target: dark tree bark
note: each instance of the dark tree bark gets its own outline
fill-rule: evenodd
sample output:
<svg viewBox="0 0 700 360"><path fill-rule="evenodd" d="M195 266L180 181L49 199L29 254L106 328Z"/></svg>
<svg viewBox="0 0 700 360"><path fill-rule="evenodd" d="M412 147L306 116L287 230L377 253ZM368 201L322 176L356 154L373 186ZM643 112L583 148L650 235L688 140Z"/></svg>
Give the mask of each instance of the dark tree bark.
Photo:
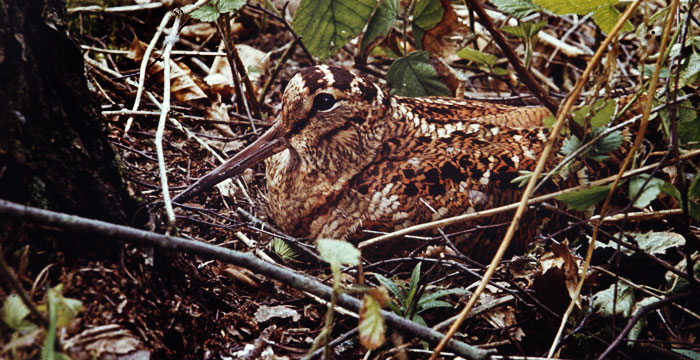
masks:
<svg viewBox="0 0 700 360"><path fill-rule="evenodd" d="M0 0L0 103L0 198L53 210L124 224L135 205L127 193L118 163L118 158L108 142L97 100L88 89L82 57L78 47L67 35L65 2L61 0Z"/></svg>

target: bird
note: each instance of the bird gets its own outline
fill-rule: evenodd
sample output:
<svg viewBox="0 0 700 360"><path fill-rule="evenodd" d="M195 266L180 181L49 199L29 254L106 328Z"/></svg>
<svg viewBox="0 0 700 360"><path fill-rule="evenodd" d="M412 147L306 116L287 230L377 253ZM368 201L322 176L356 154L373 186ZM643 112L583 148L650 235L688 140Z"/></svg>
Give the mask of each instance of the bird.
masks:
<svg viewBox="0 0 700 360"><path fill-rule="evenodd" d="M405 97L392 95L363 75L342 67L320 65L302 69L290 79L283 93L281 114L272 126L258 139L174 198L174 202L183 202L200 192L264 160L266 165L265 178L268 194L268 215L281 230L292 236L314 239L329 238L356 242L372 236L363 230L390 231L433 220L487 209L516 202L523 192L513 181L525 171L533 171L549 135L543 120L551 113L543 106L517 106L488 102L442 97ZM500 242L498 229L492 229L487 225L510 220L511 214L505 214L481 223L462 224L461 228L478 227L480 231L467 232L458 246L468 254L487 251L491 246ZM537 225L521 225L518 236L526 238L516 248L524 248L532 237ZM550 160L546 168L552 168L554 160Z"/></svg>

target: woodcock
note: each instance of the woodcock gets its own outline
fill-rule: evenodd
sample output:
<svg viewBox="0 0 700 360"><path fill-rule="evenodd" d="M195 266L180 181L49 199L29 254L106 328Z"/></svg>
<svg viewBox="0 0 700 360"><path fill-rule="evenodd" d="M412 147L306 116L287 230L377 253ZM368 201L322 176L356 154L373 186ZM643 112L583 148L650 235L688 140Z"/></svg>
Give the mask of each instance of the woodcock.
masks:
<svg viewBox="0 0 700 360"><path fill-rule="evenodd" d="M344 68L329 66L317 66L304 69L291 79L284 93L281 117L263 136L173 199L182 203L193 195L266 159L266 180L269 193L269 214L276 225L289 234L301 237L357 240L372 237L361 229L389 231L424 222L504 205L518 200L522 190L511 181L523 170L533 170L548 133L541 121L551 113L543 107L517 107L493 103L438 97L410 98L389 95L370 80ZM480 229L465 237L460 248L469 254L500 241L497 232ZM507 221L513 214L505 214L499 218L483 220L483 224L464 224L461 229ZM520 227L532 235L532 225Z"/></svg>

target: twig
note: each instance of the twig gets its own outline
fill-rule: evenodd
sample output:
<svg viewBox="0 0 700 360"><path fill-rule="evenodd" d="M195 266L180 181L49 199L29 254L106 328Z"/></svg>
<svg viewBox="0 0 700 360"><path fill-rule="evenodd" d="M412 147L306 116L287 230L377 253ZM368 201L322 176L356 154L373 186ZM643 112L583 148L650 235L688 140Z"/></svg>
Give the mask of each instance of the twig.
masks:
<svg viewBox="0 0 700 360"><path fill-rule="evenodd" d="M206 51L184 50L172 50L170 55L182 55L205 56L226 56L226 52L212 51ZM81 49L101 53L123 55L128 55L129 51L128 50L108 49L100 48L92 46L86 45L80 45ZM163 53L160 51L154 51L155 54L160 55Z"/></svg>
<svg viewBox="0 0 700 360"><path fill-rule="evenodd" d="M35 318L45 327L49 327L49 322L46 317L40 313L36 306L20 283L19 280L6 262L3 255L0 250L0 271L4 276L8 282L18 295L22 301L27 307Z"/></svg>
<svg viewBox="0 0 700 360"><path fill-rule="evenodd" d="M248 107L247 100L249 100L253 111L253 115L257 118L261 118L260 113L260 107L255 96L255 91L249 78L246 69L241 60L236 47L232 42L228 14L225 14L217 20L215 24L224 44L234 83L241 97L250 118L251 124L255 132L255 127ZM241 79L248 92L248 97L243 93L241 85Z"/></svg>
<svg viewBox="0 0 700 360"><path fill-rule="evenodd" d="M302 37L298 35L284 17L284 12L281 16L273 12L258 4L248 4L249 8L262 12L282 23L284 26L290 33L300 46L312 66L317 65L313 57L302 41L301 42ZM286 11L286 4L284 8Z"/></svg>
<svg viewBox="0 0 700 360"><path fill-rule="evenodd" d="M412 226L383 235L360 242L357 247L362 248L375 245L379 243L405 235L416 232L434 229L481 218L492 216L517 209L519 203L514 203L508 205L468 214L461 215ZM553 199L563 194L569 193L592 187L606 184L614 180L615 176L605 178L593 181L585 185L581 185L567 189L533 198L528 200L527 205L533 205L544 201ZM637 169L628 171L624 173L623 178L627 178L641 174L658 166L658 162ZM696 149L683 154L679 157L680 161L700 155L700 149ZM667 163L673 163L677 159L671 159Z"/></svg>
<svg viewBox="0 0 700 360"><path fill-rule="evenodd" d="M469 9L477 14L479 21L491 34L493 38L513 67L519 78L542 103L548 109L554 114L556 114L559 106L547 93L534 78L530 72L522 65L518 56L508 43L503 35L494 24L479 0L466 0Z"/></svg>
<svg viewBox="0 0 700 360"><path fill-rule="evenodd" d="M97 5L88 6L80 7L75 7L67 9L67 13L70 14L82 12L92 12L115 13L131 12L159 8L165 5L161 2L153 2L144 4L112 7L104 7Z"/></svg>
<svg viewBox="0 0 700 360"><path fill-rule="evenodd" d="M592 269L599 271L617 279L646 294L661 300L664 298L660 295L655 293L649 290L647 286L642 286L637 284L630 280L620 276L603 267L599 266L591 266ZM700 315L694 312L687 308L673 302L671 305L684 312L699 321L700 321ZM650 289L658 291L657 289L652 288Z"/></svg>
<svg viewBox="0 0 700 360"><path fill-rule="evenodd" d="M481 282L460 314L460 318L452 326L441 343L434 351L431 360L436 359L446 340L452 337L466 317L488 283L514 235L520 220L527 208L529 200L540 173L541 173L563 126L565 120L593 70L601 60L609 45L620 30L626 21L642 0L636 0L633 4L629 5L594 56L588 64L584 72L559 112L549 138L541 154L535 169L527 185L512 221L496 254L493 258ZM476 3L475 10L483 22L482 15L484 11L477 0L467 0L472 4ZM500 32L494 31L494 38L499 42L505 40ZM519 63L516 57L514 62Z"/></svg>
<svg viewBox="0 0 700 360"><path fill-rule="evenodd" d="M286 47L280 59L275 66L275 67L267 80L264 85L260 94L258 98L258 103L263 105L265 97L270 89L272 84L277 77L281 69L283 64L285 63L289 56L291 56L296 48L297 40L293 39Z"/></svg>
<svg viewBox="0 0 700 360"><path fill-rule="evenodd" d="M618 336L606 349L598 358L598 360L604 359L620 344L623 339L631 330L634 326L640 319L644 315L650 311L665 305L684 298L689 296L691 293L686 293L664 299L645 306L639 309L629 321L623 330Z"/></svg>
<svg viewBox="0 0 700 360"><path fill-rule="evenodd" d="M172 15L172 11L168 11L164 16L154 35L146 49L143 55L139 72L139 78L136 97L131 111L137 111L139 107L142 94L144 90L146 72L153 50L165 27L169 22ZM124 131L124 135L127 135L133 121L133 117L129 117L127 120ZM169 68L170 64L165 62L165 67Z"/></svg>
<svg viewBox="0 0 700 360"><path fill-rule="evenodd" d="M164 41L166 45L163 57L164 61L163 99L160 117L155 137L155 141L163 199L167 217L167 227L166 234L170 232L175 225L175 216L168 188L167 175L163 153L163 148L162 144L165 125L170 108L170 97L171 93L170 89L171 75L170 52L175 43L178 41L178 36L181 14L178 12L175 17L170 34L165 37Z"/></svg>
<svg viewBox="0 0 700 360"><path fill-rule="evenodd" d="M0 216L8 217L62 228L74 231L106 235L94 237L98 240L107 240L107 238L115 238L132 243L194 254L206 259L213 259L243 267L256 273L281 282L297 289L307 291L324 299L330 299L332 289L313 278L261 260L253 255L224 248L201 241L188 240L180 237L170 236L95 220L79 217L22 205L4 200L0 200ZM444 337L440 333L387 311L383 310L381 312L388 325L434 344ZM451 340L447 345L454 352L471 359L487 359L494 351L483 350L456 340ZM338 296L338 305L358 313L361 306L361 301L345 293Z"/></svg>
<svg viewBox="0 0 700 360"><path fill-rule="evenodd" d="M596 144L600 140L614 131L635 123L642 118L641 113L621 123L606 129L570 154L561 161L550 171L540 181L533 191L534 194L556 173L567 164ZM651 110L653 114L667 107L670 103L664 103ZM688 94L675 100L678 102L691 98L695 94Z"/></svg>
<svg viewBox="0 0 700 360"><path fill-rule="evenodd" d="M614 191L642 141L648 122L658 81L660 68L664 57L659 55L648 89L649 96L644 106L640 127L636 138L628 154L621 165L620 170L616 176L603 204L600 212L603 216L612 198ZM548 357L552 357L565 327L568 319L577 301L587 275L587 271L592 257L598 232L603 222L598 221L593 231L589 246L583 266L581 270L581 277L567 309L560 324L559 328L548 353ZM633 4L629 5L608 37L604 40L599 49L606 49L611 39L621 28L627 19L639 4L642 0L636 0ZM667 16L661 40L659 54L664 53L669 39L668 34L670 31L672 21L678 1L673 0Z"/></svg>

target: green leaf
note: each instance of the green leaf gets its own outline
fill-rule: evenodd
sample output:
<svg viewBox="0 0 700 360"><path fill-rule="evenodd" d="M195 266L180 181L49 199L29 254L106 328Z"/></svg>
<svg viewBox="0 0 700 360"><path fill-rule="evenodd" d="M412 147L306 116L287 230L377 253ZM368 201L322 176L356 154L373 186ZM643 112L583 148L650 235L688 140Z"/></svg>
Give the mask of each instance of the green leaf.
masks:
<svg viewBox="0 0 700 360"><path fill-rule="evenodd" d="M613 307L615 307L615 315L626 317L630 316L635 300L633 288L621 282L618 282L617 293L617 297L614 299L615 291L615 284L611 285L608 289L596 293L593 298L593 306L597 314L598 314L604 317L609 317L613 316Z"/></svg>
<svg viewBox="0 0 700 360"><path fill-rule="evenodd" d="M679 109L679 116L677 125L678 137L680 143L684 145L693 142L700 142L700 116L697 116L697 111L692 108ZM686 100L679 104L679 107L692 106L689 101Z"/></svg>
<svg viewBox="0 0 700 360"><path fill-rule="evenodd" d="M677 127L679 142L684 145L690 142L695 142L700 141L700 118L698 112L689 100L685 100L675 105L677 123ZM661 117L664 131L667 137L669 137L670 121L670 110L668 107L661 110L659 113ZM684 91L679 91L677 95L681 96L685 95ZM661 102L667 101L663 97L660 101Z"/></svg>
<svg viewBox="0 0 700 360"><path fill-rule="evenodd" d="M62 293L63 284L60 284L52 288L48 289L47 296L47 301L50 306L54 306L56 311L56 327L65 327L71 324L79 312L83 310L83 306L81 301L76 299L64 297Z"/></svg>
<svg viewBox="0 0 700 360"><path fill-rule="evenodd" d="M689 56L684 64L683 69L681 73L681 79L684 84L689 84L700 80L697 75L700 75L700 53L694 49L690 56Z"/></svg>
<svg viewBox="0 0 700 360"><path fill-rule="evenodd" d="M374 275L380 283L388 289L399 301L403 305L406 301L406 295L402 288L394 282L387 278L382 275L376 273L372 275Z"/></svg>
<svg viewBox="0 0 700 360"><path fill-rule="evenodd" d="M429 61L429 54L424 51L414 51L407 56L397 59L391 66L387 74L387 81L392 86L391 95L410 96L414 97L435 95L442 96L449 96L450 92L446 85L440 81L436 70Z"/></svg>
<svg viewBox="0 0 700 360"><path fill-rule="evenodd" d="M665 253L667 249L685 245L685 238L679 234L672 232L656 232L650 231L646 233L628 233L628 235L632 236L637 245L644 251L653 255L656 255ZM632 252L632 250L624 248L629 251Z"/></svg>
<svg viewBox="0 0 700 360"><path fill-rule="evenodd" d="M596 9L595 10L593 16L594 21L603 32L607 34L611 31L619 20L621 14L618 10L611 5L606 6L602 6ZM622 27L621 31L628 32L635 30L633 26L627 19Z"/></svg>
<svg viewBox="0 0 700 360"><path fill-rule="evenodd" d="M219 10L217 8L212 2L201 7L191 12L190 16L203 22L213 22L217 20L220 14Z"/></svg>
<svg viewBox="0 0 700 360"><path fill-rule="evenodd" d="M433 308L442 307L453 307L453 305L445 301L439 300L434 300L423 303L419 308L417 312L420 313Z"/></svg>
<svg viewBox="0 0 700 360"><path fill-rule="evenodd" d="M246 0L210 0L209 3L190 13L190 16L204 22L211 22L216 21L220 14L227 13L239 10L242 6L246 4ZM186 12L188 7L193 5L187 5L182 9Z"/></svg>
<svg viewBox="0 0 700 360"><path fill-rule="evenodd" d="M514 36L518 37L522 39L529 40L535 38L538 33L547 25L547 21L543 20L535 23L530 21L522 22L517 26L503 26L502 31Z"/></svg>
<svg viewBox="0 0 700 360"><path fill-rule="evenodd" d="M510 70L509 72L507 69L500 67L493 67L492 70L494 75L501 76L506 76L510 74Z"/></svg>
<svg viewBox="0 0 700 360"><path fill-rule="evenodd" d="M381 313L381 307L378 301L371 296L365 295L363 299L359 314L358 332L359 334L360 343L368 349L373 350L377 348L383 344L385 340L385 335L386 327L384 319Z"/></svg>
<svg viewBox="0 0 700 360"><path fill-rule="evenodd" d="M581 142L576 135L571 135L571 136L565 139L562 143L560 150L563 154L567 156L573 153L582 146Z"/></svg>
<svg viewBox="0 0 700 360"><path fill-rule="evenodd" d="M671 351L672 351L686 357L691 360L700 360L700 353L697 352L692 350L686 349L678 349L672 348Z"/></svg>
<svg viewBox="0 0 700 360"><path fill-rule="evenodd" d="M30 314L30 311L18 295L12 294L7 297L3 303L1 316L4 322L12 329L18 331L27 331L37 327L37 326L25 318Z"/></svg>
<svg viewBox="0 0 700 360"><path fill-rule="evenodd" d="M347 265L354 266L359 264L360 258L360 250L350 243L346 241L330 239L318 239L316 246L317 250L321 258L325 261L332 264L335 263L341 265Z"/></svg>
<svg viewBox="0 0 700 360"><path fill-rule="evenodd" d="M641 209L649 205L658 195L661 191L661 186L663 186L664 182L663 180L656 178L652 178L643 190L641 194L634 203L633 206ZM630 201L639 192L641 187L649 176L647 175L640 175L630 180L628 190Z"/></svg>
<svg viewBox="0 0 700 360"><path fill-rule="evenodd" d="M422 296L418 303L419 309L423 305L427 303L440 298L446 296L454 294L465 294L470 293L467 289L457 288L455 289L446 289L440 290L426 294Z"/></svg>
<svg viewBox="0 0 700 360"><path fill-rule="evenodd" d="M615 150L621 146L623 141L623 136L621 131L613 131L597 141L586 153L584 156L598 161L606 160L609 156L609 153ZM603 128L594 128L591 132L591 136L595 137L600 133L606 129Z"/></svg>
<svg viewBox="0 0 700 360"><path fill-rule="evenodd" d="M422 51L422 43L423 37L426 32L434 27L442 20L445 10L439 0L419 0L413 12L413 21L412 26L415 43L417 49Z"/></svg>
<svg viewBox="0 0 700 360"><path fill-rule="evenodd" d="M601 108L602 102L606 101L600 98L594 105L594 109L597 109L595 113L591 118L591 127L596 128L606 126L613 120L618 108L618 100L609 100Z"/></svg>
<svg viewBox="0 0 700 360"><path fill-rule="evenodd" d="M408 295L406 301L405 306L410 306L412 302L414 297L418 290L420 277L421 262L418 262L414 268L409 282Z"/></svg>
<svg viewBox="0 0 700 360"><path fill-rule="evenodd" d="M644 317L641 317L637 323L632 327L631 331L627 334L627 339L632 341L637 340L643 328L644 322ZM634 304L633 312L635 314L643 307L654 303L658 301L658 299L651 297L646 297ZM628 342L629 347L633 345L632 342Z"/></svg>
<svg viewBox="0 0 700 360"><path fill-rule="evenodd" d="M494 65L498 59L497 57L491 54L485 53L470 47L464 47L456 53L460 58L486 65L490 67Z"/></svg>
<svg viewBox="0 0 700 360"><path fill-rule="evenodd" d="M689 188L688 195L688 201L689 213L692 217L698 221L700 221L700 174L696 174L693 182Z"/></svg>
<svg viewBox="0 0 700 360"><path fill-rule="evenodd" d="M671 348L672 351L677 353L692 360L700 360L700 353L687 349L685 349Z"/></svg>
<svg viewBox="0 0 700 360"><path fill-rule="evenodd" d="M610 186L597 186L583 189L574 192L566 193L559 195L557 199L566 203L569 208L579 211L585 211L593 205L603 200L606 196L610 189Z"/></svg>
<svg viewBox="0 0 700 360"><path fill-rule="evenodd" d="M216 0L217 5L221 13L226 13L233 12L239 10L242 6L246 4L246 0Z"/></svg>
<svg viewBox="0 0 700 360"><path fill-rule="evenodd" d="M298 258L298 253L285 241L277 237L273 237L271 242L272 250L284 260L292 260Z"/></svg>
<svg viewBox="0 0 700 360"><path fill-rule="evenodd" d="M343 46L360 33L365 25L376 5L376 0L302 0L293 20L292 27L302 37L302 41L312 54L321 58L326 58L334 54Z"/></svg>
<svg viewBox="0 0 700 360"><path fill-rule="evenodd" d="M371 45L376 40L380 38L384 38L389 32L398 18L399 4L399 0L383 0L378 7L377 7L369 21L367 28L362 38L361 47L361 53L364 54L367 47Z"/></svg>
<svg viewBox="0 0 700 360"><path fill-rule="evenodd" d="M556 118L555 116L550 114L542 121L544 126L548 129L551 130L556 120Z"/></svg>
<svg viewBox="0 0 700 360"><path fill-rule="evenodd" d="M499 10L519 19L524 17L528 15L532 12L540 9L540 7L534 4L528 0L491 0L491 3L496 6Z"/></svg>
<svg viewBox="0 0 700 360"><path fill-rule="evenodd" d="M667 296L671 296L683 293L689 291L689 282L686 277L682 277L671 271L667 271L664 276L666 281ZM673 267L685 275L688 271L687 259L683 259ZM700 262L697 261L699 255L695 254L693 264L693 273L696 277L700 275Z"/></svg>
<svg viewBox="0 0 700 360"><path fill-rule="evenodd" d="M613 119L617 109L617 100L606 101L605 99L598 99L593 106L593 110L591 110L591 106L587 105L580 108L574 111L573 116L574 120L581 125L585 126L585 120L590 117L590 123L591 127L596 128L605 126ZM592 111L596 113L591 114Z"/></svg>
<svg viewBox="0 0 700 360"><path fill-rule="evenodd" d="M542 7L558 15L573 14L584 15L595 10L599 7L606 5L615 5L619 0L534 0L533 3Z"/></svg>

